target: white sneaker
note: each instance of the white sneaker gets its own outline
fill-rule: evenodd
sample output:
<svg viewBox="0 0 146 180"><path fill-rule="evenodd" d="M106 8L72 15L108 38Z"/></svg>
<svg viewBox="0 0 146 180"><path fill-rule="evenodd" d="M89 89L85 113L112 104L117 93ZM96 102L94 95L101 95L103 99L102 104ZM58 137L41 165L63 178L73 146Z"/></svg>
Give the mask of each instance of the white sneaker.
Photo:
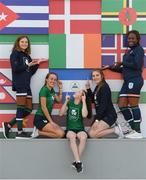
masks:
<svg viewBox="0 0 146 180"><path fill-rule="evenodd" d="M35 126L31 135L32 138L35 138L39 136L38 130Z"/></svg>
<svg viewBox="0 0 146 180"><path fill-rule="evenodd" d="M119 140L120 139L124 138L123 130L122 129L120 125L121 124L116 123L116 126L114 127L115 131L115 134L118 135Z"/></svg>
<svg viewBox="0 0 146 180"><path fill-rule="evenodd" d="M129 133L130 134L125 135L125 138L132 139L139 139L143 138L142 134L137 132L134 130Z"/></svg>

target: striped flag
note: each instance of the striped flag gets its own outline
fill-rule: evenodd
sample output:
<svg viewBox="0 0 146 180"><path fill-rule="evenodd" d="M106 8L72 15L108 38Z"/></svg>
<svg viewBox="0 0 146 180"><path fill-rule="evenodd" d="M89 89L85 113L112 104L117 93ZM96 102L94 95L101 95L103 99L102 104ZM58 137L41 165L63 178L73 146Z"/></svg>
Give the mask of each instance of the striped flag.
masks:
<svg viewBox="0 0 146 180"><path fill-rule="evenodd" d="M49 14L50 12L49 19L49 34L97 34L101 33L101 0L89 0L91 1L85 0L49 0Z"/></svg>
<svg viewBox="0 0 146 180"><path fill-rule="evenodd" d="M144 48L145 53L144 66L146 69L146 35L141 35L141 42L140 42L142 47Z"/></svg>
<svg viewBox="0 0 146 180"><path fill-rule="evenodd" d="M125 46L124 48L124 42L125 42L123 38L123 35L113 35L107 34L109 35L102 35L102 65L111 65L115 63L116 62L120 62L122 61L122 57L125 52L126 48Z"/></svg>
<svg viewBox="0 0 146 180"><path fill-rule="evenodd" d="M146 6L146 0L109 0L102 0L102 33L106 33L104 34L111 33L109 34L118 33L126 33L130 30L135 29L139 31L141 33L146 33L146 10L145 12Z"/></svg>
<svg viewBox="0 0 146 180"><path fill-rule="evenodd" d="M0 34L48 34L48 9L48 0L22 0L1 0L0 7Z"/></svg>
<svg viewBox="0 0 146 180"><path fill-rule="evenodd" d="M15 98L10 94L9 94L8 90L11 88L12 84L11 80L7 78L4 74L0 72L0 103L7 103L5 104L10 103L15 103Z"/></svg>
<svg viewBox="0 0 146 180"><path fill-rule="evenodd" d="M91 80L91 75L92 69L85 69L87 70L79 69L60 69L62 70L56 69L51 69L49 70L58 74L60 80L62 80L63 84L63 101L65 100L65 96L68 95L70 95L72 99L73 98L73 94L77 91L83 89L85 89L85 85L87 81L87 80ZM123 81L121 76L119 76L119 73L115 73L110 71L104 71L106 80L110 87L112 92L112 98L114 103L117 103L118 94L120 89L121 89L122 83ZM145 90L146 88L146 84L145 84L142 89L141 98L140 102L142 103L146 103L146 94ZM95 84L90 81L90 82L94 89L95 85Z"/></svg>
<svg viewBox="0 0 146 180"><path fill-rule="evenodd" d="M126 37L127 36L118 34L119 35L113 35L110 34L106 35L102 35L102 65L111 65L115 63L116 62L121 62L126 49L127 49L127 46ZM146 56L146 35L141 35L141 42L140 42L143 48L144 48L145 54ZM144 67L146 67L146 57L145 55L144 63Z"/></svg>
<svg viewBox="0 0 146 180"><path fill-rule="evenodd" d="M99 34L90 34L86 35L78 34L70 34L64 35L66 34L59 34L55 35L50 33L49 38L49 67L52 68L94 68L101 67L101 35Z"/></svg>
<svg viewBox="0 0 146 180"><path fill-rule="evenodd" d="M18 35L0 35L0 81L0 103L2 106L6 103L7 104L11 103L15 103L15 94L12 90L11 84L12 84L11 80L12 80L11 74L11 70L10 61L9 59L12 48L12 47L17 36ZM48 59L48 35L31 35L29 36L31 43L32 41L32 45L31 47L32 51L31 55L32 59L35 59L44 58ZM43 62L40 66L35 75L33 76L31 84L32 88L33 99L33 103L38 103L38 96L40 88L43 86L45 79L45 77L48 72L48 62Z"/></svg>

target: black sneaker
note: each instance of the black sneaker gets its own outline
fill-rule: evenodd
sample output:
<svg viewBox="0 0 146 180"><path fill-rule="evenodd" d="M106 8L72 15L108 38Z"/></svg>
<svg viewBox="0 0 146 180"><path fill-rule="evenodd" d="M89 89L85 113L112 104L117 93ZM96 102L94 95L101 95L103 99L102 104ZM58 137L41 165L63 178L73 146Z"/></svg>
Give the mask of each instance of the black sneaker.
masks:
<svg viewBox="0 0 146 180"><path fill-rule="evenodd" d="M9 134L10 128L8 127L8 123L6 122L2 122L3 134L6 139L10 136L8 136Z"/></svg>
<svg viewBox="0 0 146 180"><path fill-rule="evenodd" d="M31 137L29 136L28 135L26 132L23 131L20 133L17 132L16 137L16 139L29 139Z"/></svg>
<svg viewBox="0 0 146 180"><path fill-rule="evenodd" d="M82 162L77 162L75 167L76 167L77 172L80 173L78 172L83 172L83 166Z"/></svg>
<svg viewBox="0 0 146 180"><path fill-rule="evenodd" d="M72 164L72 167L76 169L76 163L75 160Z"/></svg>

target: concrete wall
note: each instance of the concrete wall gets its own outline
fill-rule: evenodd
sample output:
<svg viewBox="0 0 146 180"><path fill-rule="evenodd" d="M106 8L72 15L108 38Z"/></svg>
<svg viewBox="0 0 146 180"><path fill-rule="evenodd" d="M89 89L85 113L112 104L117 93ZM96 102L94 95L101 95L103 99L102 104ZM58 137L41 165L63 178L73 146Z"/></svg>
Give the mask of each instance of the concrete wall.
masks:
<svg viewBox="0 0 146 180"><path fill-rule="evenodd" d="M66 139L44 139L22 140L8 140L0 139L0 179L53 179L118 179L146 179L146 173L145 169L146 165L146 140L137 140L101 139L97 140L93 139L88 139L86 149L83 155L82 160L84 164L84 173L79 174L70 166L73 159L72 155L69 149L68 142Z"/></svg>

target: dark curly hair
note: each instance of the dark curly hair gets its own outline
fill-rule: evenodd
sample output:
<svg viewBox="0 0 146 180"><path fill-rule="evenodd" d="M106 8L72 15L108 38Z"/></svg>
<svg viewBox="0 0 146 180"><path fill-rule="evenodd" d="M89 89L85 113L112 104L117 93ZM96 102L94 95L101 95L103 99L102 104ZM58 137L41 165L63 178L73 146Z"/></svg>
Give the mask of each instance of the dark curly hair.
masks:
<svg viewBox="0 0 146 180"><path fill-rule="evenodd" d="M141 37L140 39L140 33L136 30L133 30L129 31L126 35L128 38L129 34L135 34L136 37L138 42L136 43L139 45L140 45L140 41Z"/></svg>

